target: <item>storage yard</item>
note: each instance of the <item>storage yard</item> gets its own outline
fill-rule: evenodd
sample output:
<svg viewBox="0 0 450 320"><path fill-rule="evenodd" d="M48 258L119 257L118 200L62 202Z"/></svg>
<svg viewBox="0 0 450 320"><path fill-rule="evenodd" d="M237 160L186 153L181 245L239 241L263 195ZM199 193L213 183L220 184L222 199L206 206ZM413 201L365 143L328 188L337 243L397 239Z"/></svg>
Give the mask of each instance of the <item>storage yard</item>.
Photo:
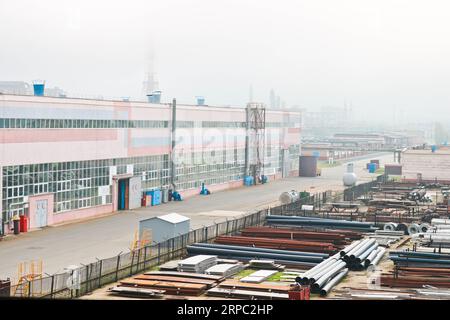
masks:
<svg viewBox="0 0 450 320"><path fill-rule="evenodd" d="M203 241L188 243L182 256L156 266L150 270L105 286L81 298L86 299L213 299L299 300L320 299L378 299L394 300L401 299L448 299L450 295L450 220L448 216L448 186L438 184L417 184L396 182L385 180L380 175L379 180L348 188L342 196L347 199L333 199L311 210L306 210L305 206L312 204L311 199L293 197L292 202L271 210L259 224L253 225Z"/></svg>

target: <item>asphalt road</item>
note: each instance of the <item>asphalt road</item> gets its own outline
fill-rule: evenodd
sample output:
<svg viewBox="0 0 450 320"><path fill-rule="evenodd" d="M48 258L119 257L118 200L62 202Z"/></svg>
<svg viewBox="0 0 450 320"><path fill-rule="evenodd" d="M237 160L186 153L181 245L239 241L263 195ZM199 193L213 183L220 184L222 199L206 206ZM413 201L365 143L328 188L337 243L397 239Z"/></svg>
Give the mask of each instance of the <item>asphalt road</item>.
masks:
<svg viewBox="0 0 450 320"><path fill-rule="evenodd" d="M291 177L286 179L269 182L268 184L223 191L206 196L195 196L180 202L171 202L159 206L143 208L115 213L111 215L86 221L47 228L11 237L7 240L0 241L0 280L10 276L14 280L17 276L17 267L20 262L27 262L33 260L43 260L44 272L50 274L62 271L65 266L82 263L86 264L95 260L114 256L130 247L134 234L138 227L139 220L166 213L175 212L191 217L191 229L241 215L253 210L277 204L280 193L289 190L316 192L328 190L343 190L342 177L346 167L344 163L339 166L322 169L322 176L314 178ZM360 182L370 181L375 175L369 173L364 169L367 159L380 159L381 165L392 162L392 154L385 154L371 155L352 161L355 165L355 170Z"/></svg>

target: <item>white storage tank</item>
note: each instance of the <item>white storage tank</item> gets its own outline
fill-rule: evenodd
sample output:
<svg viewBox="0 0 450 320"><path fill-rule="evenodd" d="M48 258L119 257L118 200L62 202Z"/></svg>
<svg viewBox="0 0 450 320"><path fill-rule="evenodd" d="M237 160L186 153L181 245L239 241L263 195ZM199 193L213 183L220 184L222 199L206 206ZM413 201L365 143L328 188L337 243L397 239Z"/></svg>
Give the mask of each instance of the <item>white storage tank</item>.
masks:
<svg viewBox="0 0 450 320"><path fill-rule="evenodd" d="M353 172L353 168L354 164L353 163L349 163L347 166L347 172L344 174L343 179L344 186L353 186L356 184L357 178L356 174Z"/></svg>

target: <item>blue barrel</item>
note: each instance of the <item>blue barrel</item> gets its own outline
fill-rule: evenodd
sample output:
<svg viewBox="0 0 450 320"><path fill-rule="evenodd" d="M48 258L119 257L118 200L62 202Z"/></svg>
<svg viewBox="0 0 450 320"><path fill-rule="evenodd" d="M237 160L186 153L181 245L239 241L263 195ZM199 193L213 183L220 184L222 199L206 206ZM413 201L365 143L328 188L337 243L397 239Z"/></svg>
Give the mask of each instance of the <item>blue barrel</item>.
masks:
<svg viewBox="0 0 450 320"><path fill-rule="evenodd" d="M205 98L203 97L200 96L196 97L197 101L197 105L204 105L205 103Z"/></svg>
<svg viewBox="0 0 450 320"><path fill-rule="evenodd" d="M244 185L246 186L250 186L254 184L254 178L251 176L246 176L244 179Z"/></svg>
<svg viewBox="0 0 450 320"><path fill-rule="evenodd" d="M432 145L431 147L431 151L434 153L437 149L437 146L436 145Z"/></svg>
<svg viewBox="0 0 450 320"><path fill-rule="evenodd" d="M33 83L34 95L37 96L44 96L45 82L43 81L34 81Z"/></svg>
<svg viewBox="0 0 450 320"><path fill-rule="evenodd" d="M368 170L369 168L369 173L375 173L377 165L375 164L377 163L369 163Z"/></svg>

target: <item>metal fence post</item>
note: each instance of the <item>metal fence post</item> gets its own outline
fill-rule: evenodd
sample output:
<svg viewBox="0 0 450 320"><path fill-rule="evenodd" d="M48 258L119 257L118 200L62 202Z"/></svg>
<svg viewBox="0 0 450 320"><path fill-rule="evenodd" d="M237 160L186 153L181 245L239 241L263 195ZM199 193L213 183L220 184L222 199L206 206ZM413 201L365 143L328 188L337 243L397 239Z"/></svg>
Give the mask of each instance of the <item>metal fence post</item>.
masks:
<svg viewBox="0 0 450 320"><path fill-rule="evenodd" d="M158 253L157 257L158 265L160 264L161 254L160 255L161 250L160 245L161 247L161 243L158 243Z"/></svg>
<svg viewBox="0 0 450 320"><path fill-rule="evenodd" d="M52 275L51 284L50 298L52 299L53 298L54 284L54 279L55 275Z"/></svg>
<svg viewBox="0 0 450 320"><path fill-rule="evenodd" d="M99 273L98 288L102 287L101 286L101 282L102 270L103 260L100 260L100 269Z"/></svg>
<svg viewBox="0 0 450 320"><path fill-rule="evenodd" d="M132 257L130 268L130 276L132 276L133 272L134 256L135 251L133 250L131 251Z"/></svg>
<svg viewBox="0 0 450 320"><path fill-rule="evenodd" d="M115 278L116 283L118 280L118 275L120 264L120 259L121 255L119 254L117 257L116 269Z"/></svg>

